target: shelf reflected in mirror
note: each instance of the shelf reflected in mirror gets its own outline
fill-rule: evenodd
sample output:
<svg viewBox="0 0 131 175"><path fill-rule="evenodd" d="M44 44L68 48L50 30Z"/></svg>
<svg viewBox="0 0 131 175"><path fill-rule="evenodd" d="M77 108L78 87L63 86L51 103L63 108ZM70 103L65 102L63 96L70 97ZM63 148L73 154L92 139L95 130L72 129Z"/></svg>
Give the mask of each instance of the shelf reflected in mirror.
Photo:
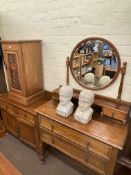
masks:
<svg viewBox="0 0 131 175"><path fill-rule="evenodd" d="M88 38L82 41L76 45L72 52L70 59L70 66L72 74L76 81L81 85L89 89L96 90L103 89L107 87L115 81L119 73L120 69L120 57L118 52L114 45L112 43L105 39L97 37L91 37L93 38Z"/></svg>

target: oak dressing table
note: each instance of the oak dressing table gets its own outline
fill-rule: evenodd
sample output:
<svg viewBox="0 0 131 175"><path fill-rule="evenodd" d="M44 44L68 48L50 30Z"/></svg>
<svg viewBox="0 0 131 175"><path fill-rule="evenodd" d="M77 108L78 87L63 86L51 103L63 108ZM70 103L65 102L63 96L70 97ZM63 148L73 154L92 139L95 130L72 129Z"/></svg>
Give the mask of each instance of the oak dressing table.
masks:
<svg viewBox="0 0 131 175"><path fill-rule="evenodd" d="M69 67L72 74L77 83L85 88L93 90L98 90L106 88L114 82L118 76L121 70L121 79L117 99L111 98L96 94L94 102L92 106L94 110L93 117L91 121L86 125L79 123L73 119L73 112L68 118L64 118L56 114L56 108L58 104L59 100L59 88L53 91L53 96L52 100L47 102L41 106L36 109L37 115L38 116L37 120L39 131L38 129L39 141L39 152L43 161L46 153L47 144L57 149L68 156L86 167L90 169L97 174L104 175L113 175L119 151L123 149L126 142L128 131L130 107L130 103L121 100L122 89L123 85L124 77L126 70L126 62L123 63L123 67L121 69L121 63L120 56L117 50L113 44L107 40L102 38L96 37L90 37L92 38L87 38L78 43L74 48L69 59L69 56L66 63L67 67L67 75L66 84L69 85ZM78 98L80 91L75 89L72 100L76 108L78 105ZM106 52L110 53L110 63L108 57L102 54ZM99 66L102 70L97 70ZM108 69L108 72L104 71ZM112 69L114 70L112 73Z"/></svg>
<svg viewBox="0 0 131 175"><path fill-rule="evenodd" d="M43 160L45 151L46 153L45 144L50 145L80 163L98 174L105 175L112 175L113 173L117 157L119 150L122 150L127 137L128 129L128 123L124 124L120 121L115 121L110 117L106 116L99 111L99 108L95 107L96 111L93 116L93 119L86 125L81 124L74 120L72 114L69 118L64 118L56 114L56 109L58 102L58 88L53 93L53 99L47 102L41 106L36 109L38 115L39 131L40 140L39 141L39 151ZM122 102L121 107L121 112L123 112L123 116L127 117L130 109L130 104ZM119 116L118 110L119 109L115 108L112 110L116 111L116 116ZM95 103L100 102L102 99L99 101L97 96L95 98ZM74 100L76 100L77 93L74 93ZM108 100L103 99L103 104ZM111 105L115 104L115 99L113 104L113 101ZM109 99L109 105L111 102ZM124 107L126 110L124 111ZM102 107L101 110L102 112Z"/></svg>

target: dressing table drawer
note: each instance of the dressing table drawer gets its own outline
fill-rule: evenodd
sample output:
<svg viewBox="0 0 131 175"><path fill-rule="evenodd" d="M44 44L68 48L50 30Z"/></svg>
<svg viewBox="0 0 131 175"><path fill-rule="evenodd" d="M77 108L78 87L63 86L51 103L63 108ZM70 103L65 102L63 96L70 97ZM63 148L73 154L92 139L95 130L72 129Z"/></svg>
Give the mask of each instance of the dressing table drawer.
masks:
<svg viewBox="0 0 131 175"><path fill-rule="evenodd" d="M89 154L91 153L87 151L78 146L67 140L52 133L47 131L48 130L41 129L40 132L42 142L44 142L56 148L70 157L76 160L81 163L87 167L91 168L93 170L99 174L103 175L107 174L105 173L106 169L106 165L109 164L101 158L95 155Z"/></svg>
<svg viewBox="0 0 131 175"><path fill-rule="evenodd" d="M102 114L103 112L103 115L109 116L109 117L123 121L126 121L127 114L122 111L120 111L110 108L103 107Z"/></svg>
<svg viewBox="0 0 131 175"><path fill-rule="evenodd" d="M52 120L42 116L40 119L40 126L41 126L58 135L68 140L82 148L83 148L89 152L93 154L103 158L107 160L109 160L111 156L111 154L112 148L109 146L92 138L85 135L77 131L66 126L56 122Z"/></svg>

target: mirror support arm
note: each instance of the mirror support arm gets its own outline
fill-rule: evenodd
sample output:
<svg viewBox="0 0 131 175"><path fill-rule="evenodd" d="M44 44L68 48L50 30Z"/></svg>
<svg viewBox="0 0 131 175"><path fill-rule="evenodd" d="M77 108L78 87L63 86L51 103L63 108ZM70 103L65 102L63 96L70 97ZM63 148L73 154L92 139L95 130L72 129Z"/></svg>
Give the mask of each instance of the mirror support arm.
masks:
<svg viewBox="0 0 131 175"><path fill-rule="evenodd" d="M122 91L123 87L124 75L125 77L126 70L127 62L123 62L123 65L121 69L121 79L120 83L119 88L117 99L120 100L121 98Z"/></svg>
<svg viewBox="0 0 131 175"><path fill-rule="evenodd" d="M69 73L70 61L68 56L66 62L67 70L66 83L68 86L69 84Z"/></svg>

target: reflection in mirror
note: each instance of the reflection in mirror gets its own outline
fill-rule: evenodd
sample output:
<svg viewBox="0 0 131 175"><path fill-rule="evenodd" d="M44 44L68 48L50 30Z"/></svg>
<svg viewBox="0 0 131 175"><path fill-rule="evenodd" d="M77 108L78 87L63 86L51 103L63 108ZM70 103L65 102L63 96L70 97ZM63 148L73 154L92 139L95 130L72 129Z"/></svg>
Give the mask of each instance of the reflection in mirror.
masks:
<svg viewBox="0 0 131 175"><path fill-rule="evenodd" d="M118 53L115 47L108 41L104 39L100 38L89 38L77 44L77 45L74 49L71 56L71 71L74 77L78 83L85 87L89 89L93 89L95 90L102 89L108 86L117 78L120 68L120 58Z"/></svg>

